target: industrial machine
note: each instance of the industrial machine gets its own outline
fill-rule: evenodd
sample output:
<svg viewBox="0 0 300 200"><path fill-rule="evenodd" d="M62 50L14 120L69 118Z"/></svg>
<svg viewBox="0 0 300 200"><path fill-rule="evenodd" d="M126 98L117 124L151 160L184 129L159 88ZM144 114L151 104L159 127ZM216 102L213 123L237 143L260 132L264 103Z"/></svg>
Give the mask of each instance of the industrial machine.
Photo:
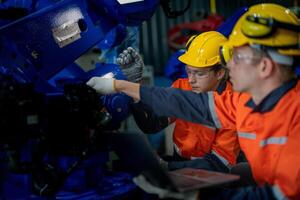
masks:
<svg viewBox="0 0 300 200"><path fill-rule="evenodd" d="M109 0L31 0L24 1L3 0L0 3L0 122L0 199L41 199L46 198L71 199L130 199L137 187L132 183L130 174L119 172L111 172L106 165L108 160L109 146L106 141L106 135L115 132L119 127L119 123L128 116L128 105L131 99L123 94L101 96L84 84L91 76L113 76L119 79L125 79L118 65L106 63L96 63L93 69L83 69L75 60L90 49L96 46L100 55L102 49L114 48L126 38L126 26L137 26L151 17L159 4L158 0L131 1Z"/></svg>

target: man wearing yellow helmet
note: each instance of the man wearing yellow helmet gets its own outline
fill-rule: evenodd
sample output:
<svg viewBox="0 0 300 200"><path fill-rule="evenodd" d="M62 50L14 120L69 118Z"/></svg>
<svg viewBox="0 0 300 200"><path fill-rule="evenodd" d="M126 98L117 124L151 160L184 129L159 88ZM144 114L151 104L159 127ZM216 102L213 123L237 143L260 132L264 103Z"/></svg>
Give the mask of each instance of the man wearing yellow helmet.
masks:
<svg viewBox="0 0 300 200"><path fill-rule="evenodd" d="M170 170L186 167L190 167L206 169L215 171L228 172L231 166L235 165L240 148L238 142L236 132L231 130L216 129L179 119L171 119L167 117L156 117L146 106L139 102L132 105L132 112L136 122L140 129L145 133L155 133L161 130L170 124L174 122L175 126L173 134L174 154L172 158L170 158L168 163L161 160L162 164ZM225 81L226 72L220 61L219 52L220 45L228 40L221 34L215 31L210 31L191 37L187 44L187 49L185 53L179 57L180 61L186 64L186 71L189 78L181 78L175 81L171 87L196 92L196 93L212 91L217 91L221 93L225 90L230 89L232 86Z"/></svg>
<svg viewBox="0 0 300 200"><path fill-rule="evenodd" d="M300 23L298 18L287 9L275 4L260 4L251 7L238 21L229 39L228 43L223 46L221 53L223 60L227 62L230 78L234 89L241 93L236 93L229 91L225 94L220 95L216 92L197 94L185 91L152 87L148 88L140 85L118 80L93 79L88 84L94 87L98 92L107 93L114 91L121 91L141 101L153 109L159 115L176 117L216 127L237 130L240 145L246 156L258 186L247 187L234 190L222 190L215 192L201 191L201 197L212 199L300 199L300 151L299 147L300 135L300 81L295 78L294 68L297 58L300 54L299 44L300 38L299 29Z"/></svg>

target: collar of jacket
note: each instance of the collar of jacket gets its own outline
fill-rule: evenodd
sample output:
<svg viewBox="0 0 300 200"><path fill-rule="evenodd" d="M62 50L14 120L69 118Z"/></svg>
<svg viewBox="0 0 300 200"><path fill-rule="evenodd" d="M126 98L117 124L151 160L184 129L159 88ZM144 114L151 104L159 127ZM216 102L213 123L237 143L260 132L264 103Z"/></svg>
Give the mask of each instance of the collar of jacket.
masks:
<svg viewBox="0 0 300 200"><path fill-rule="evenodd" d="M218 86L216 90L219 95L223 93L222 92L226 89L227 83L225 80L222 80Z"/></svg>
<svg viewBox="0 0 300 200"><path fill-rule="evenodd" d="M264 98L260 104L258 105L255 104L252 98L248 101L245 105L253 109L253 112L260 112L262 113L270 111L274 108L279 100L291 89L297 84L297 79L293 79L285 83L276 89L274 90Z"/></svg>

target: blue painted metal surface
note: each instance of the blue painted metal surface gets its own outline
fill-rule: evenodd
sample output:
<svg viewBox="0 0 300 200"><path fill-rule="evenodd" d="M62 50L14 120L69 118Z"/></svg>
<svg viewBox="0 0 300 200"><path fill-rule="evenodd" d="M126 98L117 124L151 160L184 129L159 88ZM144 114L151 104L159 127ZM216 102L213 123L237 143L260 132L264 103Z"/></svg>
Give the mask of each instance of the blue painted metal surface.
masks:
<svg viewBox="0 0 300 200"><path fill-rule="evenodd" d="M134 3L121 5L115 0L63 0L59 1L53 0L33 0L23 1L7 0L5 5L0 5L0 10L11 6L22 8L28 14L15 20L0 19L0 74L5 75L11 75L19 84L34 83L35 91L46 95L50 100L52 96L62 96L64 85L68 83L83 83L93 76L101 76L109 74L118 79L125 79L119 67L113 64L98 64L94 70L86 72L73 62L90 48L96 45L102 49L109 49L121 43L127 35L127 26L138 25L151 17L158 4L158 0L146 0ZM86 159L66 180L55 198L60 199L118 199L131 193L137 187L132 183L130 175L121 173L109 174L103 164L107 161L106 150L100 156ZM33 178L30 173L18 174L14 173L4 164L0 162L0 188L1 198L14 199L48 199L33 195ZM122 121L129 113L128 105L131 100L127 95L117 93L117 94L104 96L100 99L111 114L116 122ZM75 162L76 158L69 156L52 157L52 160L45 160L45 162L53 163L63 171ZM31 161L30 152L20 147L22 157L28 157L24 161Z"/></svg>
<svg viewBox="0 0 300 200"><path fill-rule="evenodd" d="M248 11L248 7L242 7L235 11L233 15L232 15L224 22L218 27L216 31L220 32L221 33L225 36L228 37L232 31L233 28L237 21L244 13Z"/></svg>
<svg viewBox="0 0 300 200"><path fill-rule="evenodd" d="M14 173L9 171L7 166L0 165L1 173L0 191L1 196L0 197L6 199L29 199L33 200L36 199L40 200L53 199L64 199L68 200L73 199L102 199L100 200L119 199L125 196L127 196L137 188L132 181L132 176L127 173L118 172L116 173L111 173L107 171L104 165L108 158L108 154L104 152L95 154L83 162L67 179L63 185L54 197L41 197L32 193L33 182L31 174ZM61 170L65 170L77 160L77 157L67 156L53 156L46 161L52 160Z"/></svg>
<svg viewBox="0 0 300 200"><path fill-rule="evenodd" d="M122 93L115 93L117 94L106 95L101 97L102 102L105 106L107 110L112 116L114 122L119 122L123 120L128 117L130 111L129 110L129 105L132 101L132 98L131 98L126 95ZM90 77L97 76L102 76L113 77L120 80L126 80L126 79L118 65L112 64L97 64L95 70L90 70L92 71L88 72L84 79L88 80Z"/></svg>
<svg viewBox="0 0 300 200"><path fill-rule="evenodd" d="M2 45L0 49L0 71L4 74L12 74L18 82L23 83L34 82L37 92L55 93L62 92L64 81L69 79L84 81L88 80L91 76L86 75L73 61L91 47L98 43L101 48L111 48L122 42L126 35L126 27L120 23L124 20L119 16L111 17L112 13L107 13L107 8L112 9L111 5L115 5L117 1L109 1L97 2L98 7L94 8L92 3L81 0L67 0L50 4L45 8L23 18L1 27L0 30L0 41ZM116 95L110 95L102 99L107 108L112 114L114 119L121 120L125 118L128 114L128 103L131 99L121 93ZM126 7L127 15L132 9L132 13L136 13L138 8L148 8L157 4L148 1L148 3L134 4L133 9L129 6ZM123 16L127 16L123 11L119 11ZM153 9L147 12L153 14ZM23 7L29 7L26 3ZM122 8L118 3L118 9ZM99 68L95 70L99 72ZM119 12L115 9L114 12ZM103 68L105 70L110 68Z"/></svg>
<svg viewBox="0 0 300 200"><path fill-rule="evenodd" d="M173 81L177 80L179 78L186 78L187 76L185 68L185 64L178 60L178 57L182 55L185 51L186 50L179 50L172 54L167 63L165 67L165 76L172 80Z"/></svg>
<svg viewBox="0 0 300 200"><path fill-rule="evenodd" d="M299 79L300 75L300 66L297 66L296 69L296 73Z"/></svg>
<svg viewBox="0 0 300 200"><path fill-rule="evenodd" d="M103 38L105 31L99 26L95 26L88 14L86 8L85 1L79 0L66 0L52 5L48 7L5 26L0 29L1 42L4 46L0 54L7 57L0 59L8 61L3 66L18 68L16 69L25 76L26 81L30 81L47 80L63 68L71 63L89 48L97 43Z"/></svg>
<svg viewBox="0 0 300 200"><path fill-rule="evenodd" d="M126 4L121 4L119 3L115 0L89 0L89 2L93 4L96 8L97 9L105 8L107 14L108 12L110 17L116 20L120 23L127 26L134 26L139 25L146 20L150 19L159 4L159 0L145 0L138 2Z"/></svg>

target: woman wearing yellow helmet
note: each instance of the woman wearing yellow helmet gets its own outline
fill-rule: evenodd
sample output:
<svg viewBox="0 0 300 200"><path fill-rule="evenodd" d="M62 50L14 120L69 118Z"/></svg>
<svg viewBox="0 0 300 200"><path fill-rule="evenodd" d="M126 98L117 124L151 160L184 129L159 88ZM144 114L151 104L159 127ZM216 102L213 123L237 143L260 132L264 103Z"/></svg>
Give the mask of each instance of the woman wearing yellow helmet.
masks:
<svg viewBox="0 0 300 200"><path fill-rule="evenodd" d="M175 122L175 128L173 133L174 155L172 158L168 158L169 163L161 162L171 170L186 167L202 168L216 171L229 172L229 170L236 162L237 156L239 152L239 145L235 131L218 129L212 129L202 125L193 123L178 119L165 117L157 117L141 103L132 104L132 112L136 122L140 129L146 133L155 133L163 129L171 123ZM218 52L221 44L228 40L221 34L214 31L209 31L196 36L192 36L186 45L187 49L185 53L179 57L180 61L186 64L186 71L189 78L180 78L173 83L172 87L175 88L192 91L197 93L220 90L221 91L230 88L229 84L226 88L225 74L227 73L220 63L220 58ZM194 161L187 161L192 159Z"/></svg>

